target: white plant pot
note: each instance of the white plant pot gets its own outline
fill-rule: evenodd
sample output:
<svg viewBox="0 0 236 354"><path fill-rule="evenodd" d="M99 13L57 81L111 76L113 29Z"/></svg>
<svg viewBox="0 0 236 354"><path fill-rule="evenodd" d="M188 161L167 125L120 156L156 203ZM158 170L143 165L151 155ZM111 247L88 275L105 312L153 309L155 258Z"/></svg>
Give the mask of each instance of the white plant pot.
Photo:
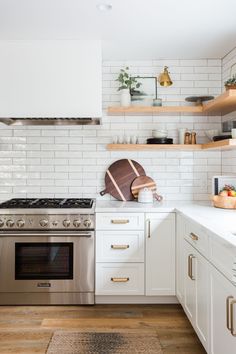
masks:
<svg viewBox="0 0 236 354"><path fill-rule="evenodd" d="M131 105L131 97L129 89L122 89L120 92L120 102L122 107L127 107Z"/></svg>

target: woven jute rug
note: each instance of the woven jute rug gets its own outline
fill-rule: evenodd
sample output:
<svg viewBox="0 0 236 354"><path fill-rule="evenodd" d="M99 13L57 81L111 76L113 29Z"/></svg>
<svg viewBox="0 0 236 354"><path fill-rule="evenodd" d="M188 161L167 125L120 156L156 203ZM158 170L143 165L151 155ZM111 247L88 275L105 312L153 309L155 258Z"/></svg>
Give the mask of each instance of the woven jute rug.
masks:
<svg viewBox="0 0 236 354"><path fill-rule="evenodd" d="M119 332L76 332L56 331L52 337L47 350L47 354L120 354L163 354L157 335L153 334L139 332L135 333Z"/></svg>

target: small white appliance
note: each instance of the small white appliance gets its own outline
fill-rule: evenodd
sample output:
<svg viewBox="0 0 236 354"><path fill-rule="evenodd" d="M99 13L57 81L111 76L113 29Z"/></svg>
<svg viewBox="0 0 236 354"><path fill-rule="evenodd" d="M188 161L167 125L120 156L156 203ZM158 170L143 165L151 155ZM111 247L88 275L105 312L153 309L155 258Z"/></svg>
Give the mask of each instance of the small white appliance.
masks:
<svg viewBox="0 0 236 354"><path fill-rule="evenodd" d="M232 176L234 175L230 176L214 176L212 179L212 194L214 195L218 195L221 190L222 190L225 185L233 185L236 189L236 176Z"/></svg>

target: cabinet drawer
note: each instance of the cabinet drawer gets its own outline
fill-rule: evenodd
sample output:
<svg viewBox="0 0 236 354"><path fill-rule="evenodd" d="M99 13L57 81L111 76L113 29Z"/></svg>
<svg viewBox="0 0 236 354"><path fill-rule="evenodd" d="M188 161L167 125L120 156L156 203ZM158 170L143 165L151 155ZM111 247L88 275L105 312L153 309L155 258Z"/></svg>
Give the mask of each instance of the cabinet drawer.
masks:
<svg viewBox="0 0 236 354"><path fill-rule="evenodd" d="M144 295L144 264L140 263L96 263L96 295Z"/></svg>
<svg viewBox="0 0 236 354"><path fill-rule="evenodd" d="M194 222L188 220L186 223L185 232L185 239L196 248L199 252L205 256L208 256L208 234L206 230L198 224Z"/></svg>
<svg viewBox="0 0 236 354"><path fill-rule="evenodd" d="M235 271L232 269L235 269L235 265L234 263L236 259L236 255L234 250L235 248L230 243L226 242L222 239L214 237L214 235L213 234L211 238L210 236L209 245L209 256L211 263L227 277L230 281L234 280Z"/></svg>
<svg viewBox="0 0 236 354"><path fill-rule="evenodd" d="M96 229L99 230L144 230L144 214L140 213L97 213L96 216Z"/></svg>
<svg viewBox="0 0 236 354"><path fill-rule="evenodd" d="M98 231L96 234L96 256L97 262L144 262L144 231L127 231L125 230L121 232L119 231Z"/></svg>

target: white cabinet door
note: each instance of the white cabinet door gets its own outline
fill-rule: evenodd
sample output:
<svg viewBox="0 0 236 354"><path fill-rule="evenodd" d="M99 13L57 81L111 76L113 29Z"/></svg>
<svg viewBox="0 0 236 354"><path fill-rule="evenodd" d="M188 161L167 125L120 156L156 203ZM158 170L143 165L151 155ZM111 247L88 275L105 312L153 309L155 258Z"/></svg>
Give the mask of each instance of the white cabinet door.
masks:
<svg viewBox="0 0 236 354"><path fill-rule="evenodd" d="M175 213L152 213L150 214L146 214L146 295L152 296L153 295L175 295Z"/></svg>
<svg viewBox="0 0 236 354"><path fill-rule="evenodd" d="M184 245L185 263L185 296L184 307L187 315L204 347L208 352L209 342L209 273L208 264L207 260L186 241L185 241Z"/></svg>
<svg viewBox="0 0 236 354"><path fill-rule="evenodd" d="M209 312L210 314L209 307L209 266L207 261L201 254L197 252L195 261L196 261L195 275L196 281L196 310L195 312L196 316L195 321L196 331L204 347L208 352L209 346Z"/></svg>
<svg viewBox="0 0 236 354"><path fill-rule="evenodd" d="M185 224L185 220L183 216L179 214L177 214L177 220L176 241L176 295L180 303L183 305L184 299L184 254L183 250L184 244Z"/></svg>
<svg viewBox="0 0 236 354"><path fill-rule="evenodd" d="M232 304L232 300L236 300L236 287L228 280L217 270L212 266L210 266L210 285L211 313L210 317L211 331L211 354L232 354L236 353L236 336L233 336L229 328L232 328L232 332L236 334L236 304ZM231 308L233 313L232 324L231 323L231 317L230 312ZM227 303L227 298L228 299L228 306Z"/></svg>
<svg viewBox="0 0 236 354"><path fill-rule="evenodd" d="M196 259L195 252L196 252L192 246L186 241L184 243L184 308L187 315L192 325L194 324L196 316L195 300L195 290L196 292L195 281L196 279L193 278L193 274L195 273L195 257Z"/></svg>

